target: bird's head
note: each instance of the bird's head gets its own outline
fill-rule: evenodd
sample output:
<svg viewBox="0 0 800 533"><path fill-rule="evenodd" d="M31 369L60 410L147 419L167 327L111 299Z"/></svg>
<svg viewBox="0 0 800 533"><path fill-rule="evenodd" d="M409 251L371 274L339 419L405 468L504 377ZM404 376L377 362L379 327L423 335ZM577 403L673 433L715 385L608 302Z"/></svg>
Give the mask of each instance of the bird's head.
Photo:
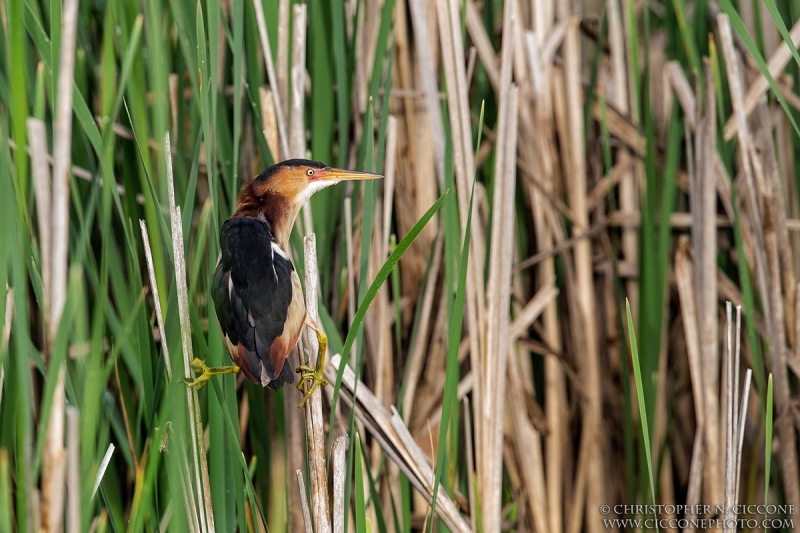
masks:
<svg viewBox="0 0 800 533"><path fill-rule="evenodd" d="M279 240L283 243L283 236L287 238L299 210L315 192L342 181L374 179L384 177L377 174L328 167L319 162L301 159L293 159L283 161L268 168L244 186L239 197L238 213L264 215L279 234Z"/></svg>
<svg viewBox="0 0 800 533"><path fill-rule="evenodd" d="M279 163L269 168L253 179L252 184L253 194L258 198L266 199L271 196L278 196L285 200L298 209L303 206L314 193L324 188L345 180L360 180L381 178L382 176L365 172L354 171L328 167L319 162L300 159L291 159Z"/></svg>

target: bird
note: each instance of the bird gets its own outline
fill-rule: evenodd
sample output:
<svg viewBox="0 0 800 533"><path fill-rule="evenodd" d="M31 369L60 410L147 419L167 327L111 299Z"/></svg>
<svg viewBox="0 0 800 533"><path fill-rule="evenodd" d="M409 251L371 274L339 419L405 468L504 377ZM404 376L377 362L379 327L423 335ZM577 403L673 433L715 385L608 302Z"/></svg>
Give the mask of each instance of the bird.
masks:
<svg viewBox="0 0 800 533"><path fill-rule="evenodd" d="M220 232L220 256L210 284L210 293L227 349L234 364L230 366L210 367L196 357L191 363L195 378L183 377L185 385L199 389L214 375L241 372L251 381L274 390L294 381L294 376L286 360L298 341L304 325L316 332L319 348L316 366L301 365L295 369L300 376L296 388L302 392L306 381L312 382L298 407L302 408L317 388L328 384L323 374L327 337L322 327L307 314L300 280L290 258L288 241L298 212L315 192L345 180L365 180L383 178L377 174L329 167L320 162L302 159L289 159L271 166L243 185L237 199L237 206L232 216L223 223Z"/></svg>

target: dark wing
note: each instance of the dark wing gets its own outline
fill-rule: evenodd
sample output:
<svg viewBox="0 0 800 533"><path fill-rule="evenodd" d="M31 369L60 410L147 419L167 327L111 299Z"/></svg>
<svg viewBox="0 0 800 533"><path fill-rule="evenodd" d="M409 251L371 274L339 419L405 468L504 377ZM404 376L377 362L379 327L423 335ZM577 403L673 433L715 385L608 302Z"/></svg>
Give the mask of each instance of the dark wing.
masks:
<svg viewBox="0 0 800 533"><path fill-rule="evenodd" d="M293 383L294 378L291 369L284 361L294 346L284 347L284 327L291 312L297 312L293 305L293 278L297 278L292 264L281 252L265 222L252 217L232 217L223 224L220 238L221 256L212 280L211 292L219 322L232 358L250 380L275 389L285 382Z"/></svg>

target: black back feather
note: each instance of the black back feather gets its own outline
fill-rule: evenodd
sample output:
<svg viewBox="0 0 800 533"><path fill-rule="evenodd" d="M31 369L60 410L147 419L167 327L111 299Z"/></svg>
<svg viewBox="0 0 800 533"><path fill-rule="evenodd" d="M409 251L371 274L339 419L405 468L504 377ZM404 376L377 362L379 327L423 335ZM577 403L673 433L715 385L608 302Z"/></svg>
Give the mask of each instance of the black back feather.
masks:
<svg viewBox="0 0 800 533"><path fill-rule="evenodd" d="M274 389L295 380L289 365L284 364L282 368L273 368L268 354L273 341L282 333L292 298L292 283L291 276L294 268L291 262L273 250L274 237L266 222L252 217L232 217L223 224L220 237L221 257L213 277L211 291L221 329L234 346L241 344L244 348L251 376L259 382L263 365L270 380L269 386Z"/></svg>

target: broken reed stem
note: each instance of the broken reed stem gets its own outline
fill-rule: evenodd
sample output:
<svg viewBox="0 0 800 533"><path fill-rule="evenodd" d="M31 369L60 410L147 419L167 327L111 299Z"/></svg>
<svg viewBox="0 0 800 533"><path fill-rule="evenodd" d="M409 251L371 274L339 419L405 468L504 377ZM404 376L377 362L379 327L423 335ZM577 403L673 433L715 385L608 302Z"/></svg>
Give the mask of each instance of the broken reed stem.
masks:
<svg viewBox="0 0 800 533"><path fill-rule="evenodd" d="M327 488L326 452L324 424L322 409L322 388L320 385L305 404L305 417L309 451L308 453L311 488L311 502L314 512L314 530L318 533L326 533L330 531L329 498ZM317 270L316 239L313 233L304 239L306 310L308 319L319 325L317 286L318 274ZM315 367L317 360L317 352L319 347L315 332L308 327L308 343L309 349L308 366Z"/></svg>
<svg viewBox="0 0 800 533"><path fill-rule="evenodd" d="M102 459L98 468L93 487L92 495L92 499L94 498L106 471L109 464L114 451L115 451L115 445L112 443L110 443Z"/></svg>
<svg viewBox="0 0 800 533"><path fill-rule="evenodd" d="M296 473L301 505L305 533L313 533L312 522L308 503L303 475L301 470L297 470Z"/></svg>
<svg viewBox="0 0 800 533"><path fill-rule="evenodd" d="M280 148L280 154L275 157L276 161L285 159L289 151L289 144L285 116L281 102L281 98L278 81L276 76L268 34L262 6L260 0L253 0L253 2L262 50L264 56L269 83L274 101L275 112L277 120Z"/></svg>
<svg viewBox="0 0 800 533"><path fill-rule="evenodd" d="M342 435L336 439L332 447L333 473L333 533L344 533L344 523L346 511L345 498L345 486L347 478L346 455L349 439L347 435Z"/></svg>
<svg viewBox="0 0 800 533"><path fill-rule="evenodd" d="M727 328L727 397L726 454L725 493L724 505L725 511L724 529L725 533L736 531L736 527L731 525L736 523L737 515L736 507L738 500L741 464L741 456L749 395L752 374L752 370L748 368L745 377L744 387L740 405L739 398L739 376L741 337L741 306L736 306L736 324L735 337L733 331L732 304L729 300L726 304Z"/></svg>
<svg viewBox="0 0 800 533"><path fill-rule="evenodd" d="M70 176L72 137L72 92L77 31L78 0L65 0L63 4L57 101L54 134L54 168L52 192L52 208L46 213L50 218L50 283L49 318L46 347L52 347L59 327L66 299L69 262L68 252L69 240ZM62 361L57 375L52 404L45 440L41 485L42 495L42 528L49 533L63 531L65 484L66 452L64 446L65 414L65 365ZM34 154L34 158L41 158L46 151ZM39 180L46 179L42 175Z"/></svg>
<svg viewBox="0 0 800 533"><path fill-rule="evenodd" d="M191 376L192 342L188 303L188 296L182 227L181 207L176 207L169 132L164 135L164 155L166 164L171 221L171 227L180 328L183 352L184 376ZM190 427L192 458L194 473L194 488L197 500L191 503L198 508L201 516L200 524L203 531L214 531L213 512L204 441L203 429L196 388L185 386Z"/></svg>

